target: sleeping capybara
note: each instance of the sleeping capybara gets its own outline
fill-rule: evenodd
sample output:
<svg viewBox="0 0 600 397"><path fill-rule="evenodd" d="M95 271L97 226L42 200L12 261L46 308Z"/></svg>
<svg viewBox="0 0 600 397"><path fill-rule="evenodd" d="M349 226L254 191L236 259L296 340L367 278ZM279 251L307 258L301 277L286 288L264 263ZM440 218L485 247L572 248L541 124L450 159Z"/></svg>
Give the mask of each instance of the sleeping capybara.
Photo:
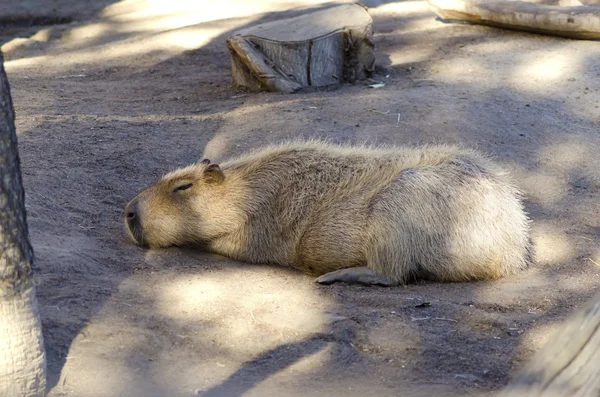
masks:
<svg viewBox="0 0 600 397"><path fill-rule="evenodd" d="M440 281L460 281L494 279L526 268L530 259L529 221L522 204L520 194L503 170L487 158L474 151L451 146L429 146L420 148L392 147L340 146L319 141L297 141L266 147L218 165L207 159L168 174L137 195L125 208L126 227L134 241L150 248L191 245L244 262L274 264L291 267L316 276L319 283L344 282L390 286L421 278Z"/></svg>

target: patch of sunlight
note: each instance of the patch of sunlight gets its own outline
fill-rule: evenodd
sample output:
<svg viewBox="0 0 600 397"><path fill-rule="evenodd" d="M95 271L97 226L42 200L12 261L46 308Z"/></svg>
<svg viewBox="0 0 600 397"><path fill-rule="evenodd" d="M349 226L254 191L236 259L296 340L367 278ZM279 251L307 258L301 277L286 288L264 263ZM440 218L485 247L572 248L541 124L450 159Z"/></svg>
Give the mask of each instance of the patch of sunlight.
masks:
<svg viewBox="0 0 600 397"><path fill-rule="evenodd" d="M282 341L289 342L302 339L312 333L325 332L332 319L325 313L331 303L317 295L317 291L312 284L303 283L293 284L287 278L271 273L267 276L257 266L250 269L237 269L177 278L156 288L155 309L160 314L173 319L188 322L200 321L212 324L210 329L205 330L206 335L214 334L223 347L253 354L265 348L272 348Z"/></svg>
<svg viewBox="0 0 600 397"><path fill-rule="evenodd" d="M276 123L280 118L278 115L277 107L281 106L281 103L276 102L266 103L246 104L242 107L213 114L220 115L226 120L226 127L221 129L206 145L202 158L208 158L214 161L222 161L225 155L231 154L235 140L239 137L240 128L235 127L241 123L245 123L248 117L261 117L262 114L271 123ZM290 101L286 103L303 102L300 100L296 101ZM282 122L289 123L289 120L283 118ZM241 145L235 145L237 149Z"/></svg>
<svg viewBox="0 0 600 397"><path fill-rule="evenodd" d="M578 141L574 139L566 142L549 144L543 147L538 151L537 157L541 162L546 163L563 171L569 171L578 166L587 163L588 159L592 159L597 156L590 154L590 146Z"/></svg>
<svg viewBox="0 0 600 397"><path fill-rule="evenodd" d="M497 40L493 41L471 42L465 42L465 49L471 51L476 54L491 54L495 56L491 59L496 62L502 59L497 54L513 54L518 51L522 51L521 47L522 45L513 41L502 41ZM504 77L504 72L496 70L495 73L501 72ZM512 63L514 58L512 57L508 60Z"/></svg>
<svg viewBox="0 0 600 397"><path fill-rule="evenodd" d="M451 59L441 59L437 61L432 65L432 69L436 70L445 71L441 74L435 76L449 83L463 83L465 80L471 82L474 77L487 76L491 73L490 69L477 60L472 58L453 58Z"/></svg>
<svg viewBox="0 0 600 397"><path fill-rule="evenodd" d="M59 67L65 67L65 65L83 65L104 62L111 60L125 59L152 53L160 52L164 55L156 61L167 59L180 53L185 50L200 48L229 29L225 26L219 29L188 29L161 33L151 37L140 37L116 43L110 43L100 46L87 49L76 50L55 56L51 55L24 58L7 61L5 65L8 71L14 71L40 65Z"/></svg>
<svg viewBox="0 0 600 397"><path fill-rule="evenodd" d="M235 30L253 21L246 19L240 21L239 17L247 17L253 20L265 13L288 10L294 8L323 4L317 0L301 0L289 2L260 1L250 2L244 0L189 2L191 1L126 0L110 6L105 9L102 15L106 20L72 28L64 34L66 48L57 56L50 55L16 59L6 62L6 68L12 71L38 65L64 67L70 65L82 65L141 56L148 54L164 53L164 60L185 50L201 48L226 32ZM114 41L115 33L132 33L126 37L119 37ZM88 49L84 44L90 42L94 43L94 47ZM220 21L215 24L210 21Z"/></svg>
<svg viewBox="0 0 600 397"><path fill-rule="evenodd" d="M541 205L548 206L556 203L564 198L567 192L567 184L565 179L546 173L534 171L529 171L522 174L518 172L514 172L513 174L518 181L518 184L521 189L525 191L528 197L533 199Z"/></svg>
<svg viewBox="0 0 600 397"><path fill-rule="evenodd" d="M36 45L38 42L34 40L25 38L16 37L0 46L0 51L5 54L8 54L17 50L23 48Z"/></svg>
<svg viewBox="0 0 600 397"><path fill-rule="evenodd" d="M427 2L428 1L404 1L402 2L392 2L380 5L379 6L370 8L369 12L373 14L385 13L389 14L406 15L410 15L424 13L428 13L433 16L434 14Z"/></svg>
<svg viewBox="0 0 600 397"><path fill-rule="evenodd" d="M230 140L226 134L222 133L218 133L206 144L204 152L202 158L208 158L214 161L220 161L230 148L229 149Z"/></svg>
<svg viewBox="0 0 600 397"><path fill-rule="evenodd" d="M594 181L600 180L600 176L596 172L594 166L598 159L592 152L591 146L574 137L561 142L548 144L539 148L535 156L540 165L535 171L522 168L515 167L512 173L520 188L524 190L527 195L543 206L548 206L556 203L565 198L569 190L569 180L574 170L594 183Z"/></svg>
<svg viewBox="0 0 600 397"><path fill-rule="evenodd" d="M553 83L579 73L582 60L574 55L564 51L559 51L549 52L545 50L542 52L536 52L524 56L519 65L515 66L510 79L515 86L522 89L535 91L540 89L539 83Z"/></svg>
<svg viewBox="0 0 600 397"><path fill-rule="evenodd" d="M69 30L65 32L61 38L63 40L75 40L73 39L82 40L92 40L105 34L109 32L113 33L116 27L103 22L99 22L97 23L92 23L80 26L76 26Z"/></svg>
<svg viewBox="0 0 600 397"><path fill-rule="evenodd" d="M584 275L579 272L577 261L571 260L567 262L570 267L567 274L555 272L549 272L537 263L523 275L501 279L492 283L482 285L474 295L478 302L496 303L500 302L504 305L517 305L529 315L538 316L552 310L565 295L573 294L577 295L586 294L599 288L597 278Z"/></svg>
<svg viewBox="0 0 600 397"><path fill-rule="evenodd" d="M529 271L525 279L511 277L498 280L492 283L483 284L474 294L474 298L481 303L495 303L502 302L503 305L519 305L524 297L530 298L535 297L542 299L549 287L550 282L547 277L539 272Z"/></svg>
<svg viewBox="0 0 600 397"><path fill-rule="evenodd" d="M396 35L400 32L409 32L413 34L420 31L429 30L435 28L439 28L439 22L435 20L435 15L428 5L426 1L408 1L404 2L393 2L369 8L369 14L378 22L383 20L382 24L387 28L387 33L381 32L377 32L379 36L392 35ZM403 17L402 21L397 21L394 17Z"/></svg>
<svg viewBox="0 0 600 397"><path fill-rule="evenodd" d="M538 325L534 327L529 331L523 335L522 339L521 344L535 351L537 351L543 347L550 340L552 336L557 330L561 328L562 322L557 323Z"/></svg>
<svg viewBox="0 0 600 397"><path fill-rule="evenodd" d="M244 17L263 13L281 11L314 5L320 5L323 1L313 0L279 1L265 0L248 1L244 0L231 0L227 1L217 0L192 1L186 0L173 0L169 1L159 0L125 0L105 8L101 15L114 21L131 23L138 21L145 21L144 25L149 29L171 29L187 25L217 20Z"/></svg>
<svg viewBox="0 0 600 397"><path fill-rule="evenodd" d="M430 59L432 51L434 51L433 47L427 49L427 46L420 45L410 49L404 48L389 53L389 59L392 65L399 65L416 63L420 62L424 62Z"/></svg>
<svg viewBox="0 0 600 397"><path fill-rule="evenodd" d="M120 395L155 395L156 386L150 380L146 380L139 370L131 367L130 357L139 351L140 347L148 344L147 335L138 328L133 327L119 316L109 315L104 315L89 324L74 340L70 347L62 373L54 392L85 397L98 397Z"/></svg>
<svg viewBox="0 0 600 397"><path fill-rule="evenodd" d="M535 230L533 234L533 240L535 248L535 260L538 264L547 265L566 262L573 259L574 253L574 247L573 243L565 234L558 231L550 225L543 222L537 221L535 225Z"/></svg>

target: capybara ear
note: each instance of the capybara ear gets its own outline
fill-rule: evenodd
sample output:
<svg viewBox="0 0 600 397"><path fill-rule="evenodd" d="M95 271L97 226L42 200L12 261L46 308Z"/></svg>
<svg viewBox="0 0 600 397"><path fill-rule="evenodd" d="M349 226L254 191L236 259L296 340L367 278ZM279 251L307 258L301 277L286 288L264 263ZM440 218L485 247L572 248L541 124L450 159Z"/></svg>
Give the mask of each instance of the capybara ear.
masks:
<svg viewBox="0 0 600 397"><path fill-rule="evenodd" d="M204 178L206 182L211 183L222 183L225 178L225 176L218 164L211 164L205 169L204 174Z"/></svg>
<svg viewBox="0 0 600 397"><path fill-rule="evenodd" d="M199 163L207 165L211 163L211 161L210 160L205 158L206 159L204 159Z"/></svg>

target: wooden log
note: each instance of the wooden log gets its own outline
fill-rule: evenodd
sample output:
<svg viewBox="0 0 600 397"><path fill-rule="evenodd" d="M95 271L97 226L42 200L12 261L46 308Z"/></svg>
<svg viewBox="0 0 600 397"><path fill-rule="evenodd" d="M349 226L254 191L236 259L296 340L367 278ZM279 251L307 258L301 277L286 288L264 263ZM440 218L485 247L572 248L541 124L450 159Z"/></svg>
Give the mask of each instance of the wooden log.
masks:
<svg viewBox="0 0 600 397"><path fill-rule="evenodd" d="M369 76L374 69L374 61L372 37L372 20L365 7L355 4L346 4L292 18L259 25L236 32L227 42L231 57L233 83L255 90L264 90L286 92L294 92L303 87L318 87L357 81Z"/></svg>
<svg viewBox="0 0 600 397"><path fill-rule="evenodd" d="M498 397L600 397L600 294L598 294L578 312L568 320L546 345L542 348Z"/></svg>
<svg viewBox="0 0 600 397"><path fill-rule="evenodd" d="M437 15L442 19L462 21L510 29L578 39L600 39L600 6L593 5L587 6L576 0L546 1L532 2L513 0L429 0L429 4ZM572 4L564 7L560 4Z"/></svg>

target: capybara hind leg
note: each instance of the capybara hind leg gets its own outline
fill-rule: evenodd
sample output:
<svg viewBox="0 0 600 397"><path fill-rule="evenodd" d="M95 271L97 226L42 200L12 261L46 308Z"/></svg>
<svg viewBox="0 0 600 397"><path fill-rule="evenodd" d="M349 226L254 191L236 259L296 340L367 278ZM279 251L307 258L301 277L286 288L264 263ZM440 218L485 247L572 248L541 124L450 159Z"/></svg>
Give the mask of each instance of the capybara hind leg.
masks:
<svg viewBox="0 0 600 397"><path fill-rule="evenodd" d="M372 285L386 287L394 286L395 284L390 280L378 274L373 270L367 267L354 267L350 268L342 269L327 273L317 278L316 282L327 285L338 282L342 282L352 284Z"/></svg>

